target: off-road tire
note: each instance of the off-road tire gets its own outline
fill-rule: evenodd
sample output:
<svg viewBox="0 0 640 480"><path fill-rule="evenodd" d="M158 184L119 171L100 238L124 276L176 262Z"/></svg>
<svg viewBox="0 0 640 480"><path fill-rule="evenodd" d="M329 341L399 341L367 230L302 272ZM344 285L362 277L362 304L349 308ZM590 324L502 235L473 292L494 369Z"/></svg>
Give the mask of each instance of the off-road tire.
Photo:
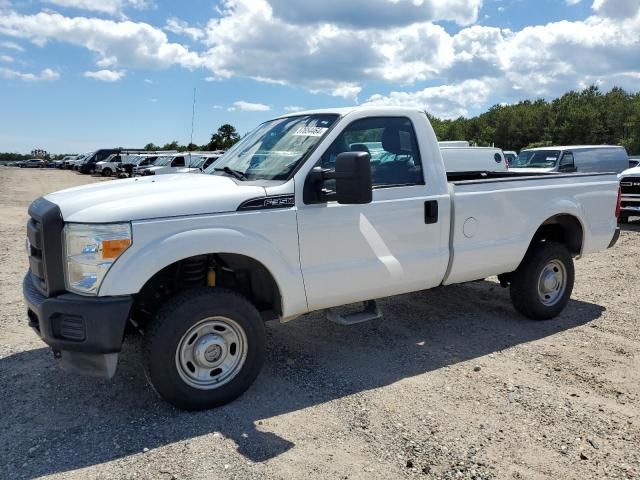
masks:
<svg viewBox="0 0 640 480"><path fill-rule="evenodd" d="M247 390L259 374L265 358L266 342L264 322L256 308L244 297L236 292L221 288L202 287L178 293L161 307L146 329L144 355L147 378L160 396L178 408L186 410L203 410L223 405L234 400ZM176 352L185 333L204 319L217 316L230 318L243 329L246 336L246 357L240 370L226 383L216 388L206 390L195 388L182 379L176 359Z"/></svg>

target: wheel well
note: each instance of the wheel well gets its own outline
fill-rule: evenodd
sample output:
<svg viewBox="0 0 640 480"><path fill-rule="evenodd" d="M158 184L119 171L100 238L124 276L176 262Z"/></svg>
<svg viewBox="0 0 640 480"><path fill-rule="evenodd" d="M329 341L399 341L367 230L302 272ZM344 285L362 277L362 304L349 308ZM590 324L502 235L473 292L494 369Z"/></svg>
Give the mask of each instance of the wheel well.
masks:
<svg viewBox="0 0 640 480"><path fill-rule="evenodd" d="M250 300L266 320L276 319L282 315L282 300L278 286L273 276L263 264L248 256L229 253L216 253L185 258L167 266L150 278L135 297L132 318L136 324L142 324L151 319L160 306L175 293L191 288L205 286L214 286L223 287L238 292Z"/></svg>
<svg viewBox="0 0 640 480"><path fill-rule="evenodd" d="M530 247L536 243L542 241L554 241L565 245L573 255L578 255L582 252L584 234L582 226L579 220L574 216L566 214L560 214L552 217L546 220L538 229L535 234L531 243Z"/></svg>

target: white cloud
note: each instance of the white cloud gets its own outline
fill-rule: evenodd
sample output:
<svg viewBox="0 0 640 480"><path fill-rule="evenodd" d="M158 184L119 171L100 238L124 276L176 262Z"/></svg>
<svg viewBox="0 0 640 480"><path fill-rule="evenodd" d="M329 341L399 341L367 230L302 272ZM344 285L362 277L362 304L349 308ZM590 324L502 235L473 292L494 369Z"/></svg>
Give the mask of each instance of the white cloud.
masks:
<svg viewBox="0 0 640 480"><path fill-rule="evenodd" d="M149 102L153 103L157 103L158 101L158 99L156 98L149 98L149 100L148 98Z"/></svg>
<svg viewBox="0 0 640 480"><path fill-rule="evenodd" d="M195 27L191 27L188 23L184 21L174 17L170 17L167 21L164 30L180 35L186 36L192 38L190 39L197 40L202 38L206 35L202 29Z"/></svg>
<svg viewBox="0 0 640 480"><path fill-rule="evenodd" d="M305 110L305 108L304 107L296 106L285 106L284 109L285 111L290 112L296 112Z"/></svg>
<svg viewBox="0 0 640 480"><path fill-rule="evenodd" d="M73 8L97 12L112 15L121 15L125 7L131 7L139 10L147 8L150 6L150 2L143 0L43 0L44 2L67 8Z"/></svg>
<svg viewBox="0 0 640 480"><path fill-rule="evenodd" d="M221 109L224 108L220 105L215 104L217 105L212 105L212 109Z"/></svg>
<svg viewBox="0 0 640 480"><path fill-rule="evenodd" d="M576 5L582 1L580 0L565 0L565 3L570 6Z"/></svg>
<svg viewBox="0 0 640 480"><path fill-rule="evenodd" d="M0 55L0 61L7 63L12 63L14 60L14 58L8 55Z"/></svg>
<svg viewBox="0 0 640 480"><path fill-rule="evenodd" d="M3 48L9 49L22 52L23 50L24 52L24 48L17 44L18 43L7 41L4 41L0 42L0 47Z"/></svg>
<svg viewBox="0 0 640 480"><path fill-rule="evenodd" d="M58 72L52 69L47 68L43 70L38 74L30 73L25 73L14 70L8 68L0 67L0 77L11 79L16 79L26 81L51 81L56 80L61 76Z"/></svg>
<svg viewBox="0 0 640 480"><path fill-rule="evenodd" d="M144 79L144 81L143 79L144 83L151 84L153 84L153 81L150 79Z"/></svg>
<svg viewBox="0 0 640 480"><path fill-rule="evenodd" d="M84 73L85 77L96 79L101 81L110 82L115 82L119 80L125 76L126 72L124 71L117 71L104 69L97 71L88 71Z"/></svg>
<svg viewBox="0 0 640 480"><path fill-rule="evenodd" d="M597 14L608 17L622 19L633 17L639 14L640 8L640 2L637 0L593 0L592 8Z"/></svg>
<svg viewBox="0 0 640 480"><path fill-rule="evenodd" d="M390 105L422 108L435 115L444 118L455 118L461 116L467 116L470 108L479 107L487 101L492 90L490 79L473 79L464 81L455 85L446 85L430 87L414 92L392 92L388 95L377 94L370 97L363 105L374 106L385 106Z"/></svg>
<svg viewBox="0 0 640 480"><path fill-rule="evenodd" d="M270 0L275 16L291 23L312 24L323 24L328 23L363 28L375 27L383 29L391 27L404 26L418 22L450 20L462 25L472 24L477 20L479 11L483 4L483 0L325 0L321 2L297 2L293 8L290 0Z"/></svg>
<svg viewBox="0 0 640 480"><path fill-rule="evenodd" d="M57 41L83 47L97 54L96 64L101 68L117 67L138 68L166 68L173 65L178 65L190 69L199 66L202 62L198 55L181 44L169 42L164 32L146 23L126 21L117 22L112 20L80 17L66 17L57 13L43 12L33 15L22 15L15 12L0 13L0 34L29 40L38 45L44 45L48 41Z"/></svg>
<svg viewBox="0 0 640 480"><path fill-rule="evenodd" d="M269 105L258 103L252 103L241 100L233 103L233 107L230 107L229 111L239 110L246 111L269 111L272 109Z"/></svg>

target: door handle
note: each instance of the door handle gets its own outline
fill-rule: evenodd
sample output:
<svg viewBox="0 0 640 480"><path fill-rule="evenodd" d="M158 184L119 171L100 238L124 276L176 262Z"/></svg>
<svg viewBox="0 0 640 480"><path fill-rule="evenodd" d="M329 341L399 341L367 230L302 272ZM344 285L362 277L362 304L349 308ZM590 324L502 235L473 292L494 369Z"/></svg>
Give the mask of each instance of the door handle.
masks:
<svg viewBox="0 0 640 480"><path fill-rule="evenodd" d="M424 220L426 224L434 224L438 222L438 201L436 200L425 201Z"/></svg>

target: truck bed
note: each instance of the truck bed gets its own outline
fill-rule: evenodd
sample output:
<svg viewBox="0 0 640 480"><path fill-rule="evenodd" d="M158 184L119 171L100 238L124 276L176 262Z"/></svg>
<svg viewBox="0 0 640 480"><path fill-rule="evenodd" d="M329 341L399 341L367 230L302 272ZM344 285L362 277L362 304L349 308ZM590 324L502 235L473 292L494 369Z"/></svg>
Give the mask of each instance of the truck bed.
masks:
<svg viewBox="0 0 640 480"><path fill-rule="evenodd" d="M581 255L606 248L611 240L616 224L615 211L619 185L616 173L572 174L543 173L536 175L513 172L498 173L486 172L461 172L447 175L452 206L450 230L450 261L443 285L481 279L494 275L515 270L521 261L535 233L540 226L560 214L571 215L579 220L584 234Z"/></svg>

